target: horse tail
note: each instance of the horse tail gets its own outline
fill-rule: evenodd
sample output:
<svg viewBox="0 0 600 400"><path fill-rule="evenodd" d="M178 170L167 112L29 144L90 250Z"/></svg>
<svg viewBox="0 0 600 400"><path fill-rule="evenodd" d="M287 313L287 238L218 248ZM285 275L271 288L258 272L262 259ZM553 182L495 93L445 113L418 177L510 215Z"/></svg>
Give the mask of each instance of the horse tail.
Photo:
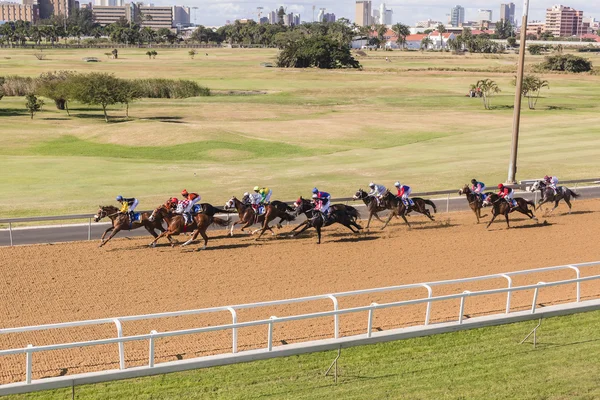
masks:
<svg viewBox="0 0 600 400"><path fill-rule="evenodd" d="M427 199L423 199L423 202L428 205L430 205L433 209L434 213L438 212L435 204L433 201Z"/></svg>
<svg viewBox="0 0 600 400"><path fill-rule="evenodd" d="M229 224L230 223L226 220L216 217L214 217L212 221L212 223L216 224L220 226L228 226Z"/></svg>
<svg viewBox="0 0 600 400"><path fill-rule="evenodd" d="M534 211L536 206L535 203L532 201L524 199L527 204L532 206L534 207Z"/></svg>
<svg viewBox="0 0 600 400"><path fill-rule="evenodd" d="M291 207L292 206L286 204L286 211L295 211L295 209Z"/></svg>
<svg viewBox="0 0 600 400"><path fill-rule="evenodd" d="M358 210L354 207L347 205L345 207L346 214L351 217L355 219L361 219L361 216Z"/></svg>
<svg viewBox="0 0 600 400"><path fill-rule="evenodd" d="M567 190L573 198L577 198L581 197L581 194L577 193L570 189L567 189Z"/></svg>
<svg viewBox="0 0 600 400"><path fill-rule="evenodd" d="M296 216L287 212L286 212L282 215L281 219L282 218L287 221L294 221L296 217Z"/></svg>

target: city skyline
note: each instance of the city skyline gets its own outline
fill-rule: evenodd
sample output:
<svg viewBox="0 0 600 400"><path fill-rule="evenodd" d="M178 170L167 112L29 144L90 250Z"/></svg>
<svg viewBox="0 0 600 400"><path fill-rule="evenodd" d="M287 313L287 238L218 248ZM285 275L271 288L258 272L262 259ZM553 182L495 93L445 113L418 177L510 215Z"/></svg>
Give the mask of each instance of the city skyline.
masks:
<svg viewBox="0 0 600 400"><path fill-rule="evenodd" d="M296 13L302 15L302 20L308 22L312 21L312 6L316 6L315 19L320 8L326 8L327 12L335 14L337 18L346 18L353 22L355 18L355 0L295 0L291 3L272 0L266 1L258 0L214 0L207 4L197 0L187 0L184 5L191 7L199 7L196 13L196 22L192 13L192 21L207 26L217 26L224 25L227 20L233 21L237 19L247 18L257 20L257 7L264 7L264 11L275 9L282 5L287 8L287 13ZM500 4L509 2L500 0L492 3L488 0L475 0L464 2L453 0L430 0L384 1L372 0L373 9L378 9L381 3L385 3L387 8L394 9L393 23L399 22L412 26L416 21L430 19L442 21L446 23L452 7L460 4L465 10L465 20L478 20L478 9L492 9L494 19L500 19ZM591 4L586 0L562 1L540 1L532 0L530 4L529 20L545 20L546 8L550 8L556 4L560 4L584 11L586 17L593 16L600 20L600 4ZM522 13L522 2L516 1L515 18L520 21ZM172 0L152 0L154 5L172 5Z"/></svg>

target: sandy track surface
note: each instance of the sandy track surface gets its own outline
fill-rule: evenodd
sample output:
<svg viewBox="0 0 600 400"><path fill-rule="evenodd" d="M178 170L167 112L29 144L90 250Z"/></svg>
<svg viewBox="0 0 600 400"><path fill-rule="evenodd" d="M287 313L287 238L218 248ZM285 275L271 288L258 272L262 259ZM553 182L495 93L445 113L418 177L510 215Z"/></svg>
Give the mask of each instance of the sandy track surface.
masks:
<svg viewBox="0 0 600 400"><path fill-rule="evenodd" d="M337 228L325 229L323 244L318 245L312 234L289 240L284 233L258 242L244 234L230 239L223 231L212 232L208 250L196 252L194 248L175 248L165 245L152 249L146 247L149 239L115 239L102 249L97 248L97 243L85 242L0 248L0 328L170 311L272 300L386 286L457 278L556 265L599 260L598 234L600 226L600 200L576 201L573 215L565 215L563 205L555 216L541 217L539 224L515 215L510 231L501 220L486 230L483 224L477 225L472 213L438 214L433 223L420 216L410 216L414 227L410 232L399 220L382 232L380 223L374 221L370 232L358 236ZM79 349L34 354L34 379L118 367L117 344ZM156 363L231 351L231 333L209 333L157 340ZM114 325L96 326L0 336L0 349L46 344L116 337ZM205 326L231 322L229 313L219 313L124 323L124 334L128 335ZM275 327L275 345L328 337L333 333L332 317ZM425 305L375 312L374 327L382 330L424 323ZM329 310L333 307L328 300L308 303L241 311L238 321ZM423 297L424 289L342 298L340 308ZM506 296L490 296L467 301L465 313L470 316L503 311ZM24 380L25 356L10 356L0 360L0 383ZM239 332L239 350L266 347L267 328L243 328ZM574 300L575 285L542 290L538 302L543 304ZM506 283L500 280L434 288L434 295L501 287ZM148 342L125 344L127 367L147 364ZM366 329L367 313L340 317L342 335L362 333ZM432 306L432 322L457 318L459 301L449 301ZM515 278L514 285L575 277L571 270ZM513 296L513 310L530 306L532 292L523 292ZM581 290L583 299L600 294L600 284L584 283ZM600 273L600 267L584 270L583 277Z"/></svg>

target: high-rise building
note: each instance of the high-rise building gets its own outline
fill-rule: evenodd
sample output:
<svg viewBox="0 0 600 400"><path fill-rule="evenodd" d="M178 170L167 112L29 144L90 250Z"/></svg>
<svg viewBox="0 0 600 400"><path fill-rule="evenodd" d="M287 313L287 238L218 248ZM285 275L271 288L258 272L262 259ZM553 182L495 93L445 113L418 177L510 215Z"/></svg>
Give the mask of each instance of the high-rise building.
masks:
<svg viewBox="0 0 600 400"><path fill-rule="evenodd" d="M180 26L185 27L190 26L190 8L183 6L172 6L173 20L173 26Z"/></svg>
<svg viewBox="0 0 600 400"><path fill-rule="evenodd" d="M371 0L356 0L355 17L355 23L360 26L370 26L372 23L372 4Z"/></svg>
<svg viewBox="0 0 600 400"><path fill-rule="evenodd" d="M324 22L324 16L326 8L320 8L317 17L317 22Z"/></svg>
<svg viewBox="0 0 600 400"><path fill-rule="evenodd" d="M546 21L545 30L551 32L556 37L567 37L580 35L582 31L582 27L583 11L574 10L573 8L560 5L556 5L546 10Z"/></svg>
<svg viewBox="0 0 600 400"><path fill-rule="evenodd" d="M276 24L280 21L278 21L278 16L276 11L271 11L268 15L268 19L270 24Z"/></svg>
<svg viewBox="0 0 600 400"><path fill-rule="evenodd" d="M262 24L267 24L271 23L269 22L269 18L268 16L266 17L261 17L259 21L259 22L262 26Z"/></svg>
<svg viewBox="0 0 600 400"><path fill-rule="evenodd" d="M141 22L141 27L149 27L156 30L163 28L171 29L173 24L173 8L169 6L152 6L140 5L136 8L139 13Z"/></svg>
<svg viewBox="0 0 600 400"><path fill-rule="evenodd" d="M0 21L11 22L20 20L33 23L37 21L39 17L39 12L37 2L34 4L22 4L10 2L0 2Z"/></svg>
<svg viewBox="0 0 600 400"><path fill-rule="evenodd" d="M479 9L478 12L478 21L492 21L492 10L486 9Z"/></svg>
<svg viewBox="0 0 600 400"><path fill-rule="evenodd" d="M336 20L336 15L333 13L325 13L323 18L324 20L324 22L335 22Z"/></svg>
<svg viewBox="0 0 600 400"><path fill-rule="evenodd" d="M103 26L109 25L123 19L130 22L134 19L134 8L133 4L129 3L125 6L112 6L94 5L92 10L95 22Z"/></svg>
<svg viewBox="0 0 600 400"><path fill-rule="evenodd" d="M500 20L507 21L511 23L511 24L515 24L515 4L511 2L512 3L505 3L501 4L500 9Z"/></svg>
<svg viewBox="0 0 600 400"><path fill-rule="evenodd" d="M451 9L450 22L453 27L457 27L462 25L464 23L465 17L465 11L463 7L459 5L457 5Z"/></svg>
<svg viewBox="0 0 600 400"><path fill-rule="evenodd" d="M385 9L384 12L380 18L381 18L381 23L385 25L392 25L392 20L393 10L391 9Z"/></svg>
<svg viewBox="0 0 600 400"><path fill-rule="evenodd" d="M380 13L379 9L374 9L372 12L372 18L371 20L372 24L380 24Z"/></svg>

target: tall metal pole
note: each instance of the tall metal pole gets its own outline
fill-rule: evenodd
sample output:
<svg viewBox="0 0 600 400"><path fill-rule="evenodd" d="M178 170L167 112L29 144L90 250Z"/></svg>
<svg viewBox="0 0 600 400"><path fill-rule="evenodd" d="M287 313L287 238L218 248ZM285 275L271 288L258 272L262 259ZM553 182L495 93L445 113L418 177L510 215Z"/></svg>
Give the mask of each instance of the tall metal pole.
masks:
<svg viewBox="0 0 600 400"><path fill-rule="evenodd" d="M522 93L524 66L526 46L526 35L528 14L529 4L529 0L524 0L523 7L523 12L520 39L519 59L518 66L515 92L513 121L513 130L511 148L511 154L509 166L507 183L512 184L516 183L517 162L518 140L519 136L520 121Z"/></svg>

